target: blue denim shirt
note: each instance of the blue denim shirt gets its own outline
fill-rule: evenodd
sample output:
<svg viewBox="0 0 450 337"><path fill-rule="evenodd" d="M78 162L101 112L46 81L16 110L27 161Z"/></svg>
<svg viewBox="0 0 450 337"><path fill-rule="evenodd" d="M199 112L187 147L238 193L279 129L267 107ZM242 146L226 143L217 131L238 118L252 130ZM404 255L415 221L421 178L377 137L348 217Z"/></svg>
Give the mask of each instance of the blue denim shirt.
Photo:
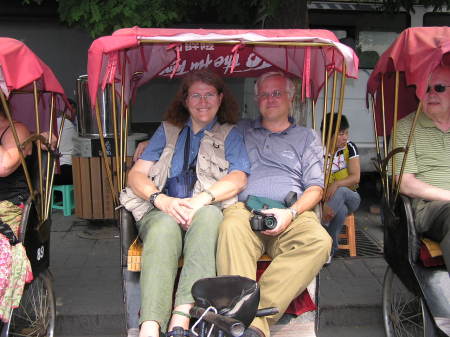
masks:
<svg viewBox="0 0 450 337"><path fill-rule="evenodd" d="M204 128L195 134L192 132L192 122L190 118L185 127L181 131L177 141L170 171L168 177L173 177L179 175L182 171L184 160L184 148L188 133L190 137L189 165L196 159L205 130L210 131L213 127L217 120L215 119ZM235 127L229 133L225 140L225 158L230 164L228 172L238 170L250 174L250 163L244 143L243 136ZM147 147L139 159L150 161L158 161L166 144L166 139L163 124L161 124L153 135Z"/></svg>
<svg viewBox="0 0 450 337"><path fill-rule="evenodd" d="M246 189L239 194L239 201L246 201L248 194L268 198L282 202L289 191L297 192L298 198L310 186L324 186L323 158L323 149L319 135L314 130L296 125L294 120L290 119L292 125L282 132L273 133L262 126L260 119L254 121L242 120L238 125L238 129L243 132L247 150L251 163L251 170Z"/></svg>

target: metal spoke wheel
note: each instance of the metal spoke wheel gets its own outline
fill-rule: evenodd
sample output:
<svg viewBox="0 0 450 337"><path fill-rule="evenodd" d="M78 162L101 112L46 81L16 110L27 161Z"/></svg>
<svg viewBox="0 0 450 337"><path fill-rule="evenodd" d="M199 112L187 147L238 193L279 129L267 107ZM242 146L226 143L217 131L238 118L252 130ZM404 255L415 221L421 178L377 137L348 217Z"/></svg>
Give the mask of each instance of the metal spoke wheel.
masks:
<svg viewBox="0 0 450 337"><path fill-rule="evenodd" d="M52 278L50 273L47 269L39 275L33 282L26 286L19 307L13 310L9 330L9 336L46 337L54 337L56 311L55 306L55 300L52 282Z"/></svg>
<svg viewBox="0 0 450 337"><path fill-rule="evenodd" d="M390 267L388 267L385 275L383 287L383 315L385 330L387 337L427 337L434 336L434 329L432 324L422 297L411 293L403 284Z"/></svg>

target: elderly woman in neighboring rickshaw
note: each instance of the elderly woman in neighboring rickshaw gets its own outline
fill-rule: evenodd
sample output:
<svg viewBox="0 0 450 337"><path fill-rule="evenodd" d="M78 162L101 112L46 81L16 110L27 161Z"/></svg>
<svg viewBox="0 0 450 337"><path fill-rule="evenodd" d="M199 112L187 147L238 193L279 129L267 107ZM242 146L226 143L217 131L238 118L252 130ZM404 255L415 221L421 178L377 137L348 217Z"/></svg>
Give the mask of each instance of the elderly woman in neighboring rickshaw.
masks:
<svg viewBox="0 0 450 337"><path fill-rule="evenodd" d="M219 76L209 71L201 70L187 75L182 81L180 89L165 115L164 121L156 131L140 159L135 163L128 176L128 184L134 194L147 201L139 213L131 206L136 199L122 193L121 200L127 209L131 210L136 219L140 237L144 241L142 258L141 285L140 337L159 337L159 331L164 331L171 316L166 337L179 333L186 335L189 327L189 311L194 301L191 294L192 283L201 278L215 276L215 251L219 225L222 220L222 208L234 203L236 195L245 187L250 166L242 136L232 125L238 121L238 107ZM181 272L172 313L172 294L180 256L184 256L184 265Z"/></svg>
<svg viewBox="0 0 450 337"><path fill-rule="evenodd" d="M17 243L17 238L22 215L22 208L29 195L29 191L23 169L21 165L21 157L14 138L12 128L5 114L2 104L0 104L0 319L6 323L9 319L11 308L17 307L20 301L25 282L30 280L32 276L30 264L26 255L25 250L21 243ZM30 134L26 126L18 122L14 122L14 126L21 144ZM31 142L22 149L23 155L29 160L32 149Z"/></svg>
<svg viewBox="0 0 450 337"><path fill-rule="evenodd" d="M323 209L323 220L329 233L333 240L332 250L330 257L330 261L337 249L338 241L338 236L342 229L346 216L356 210L360 204L361 198L356 190L360 180L360 163L358 150L355 144L349 140L349 124L346 117L342 115L335 148L330 151L333 155L330 179L326 190L325 201ZM335 134L338 118L338 113L331 115L330 113L326 115L325 134L327 138L328 130L332 121L332 134ZM324 123L322 123L321 129L323 132Z"/></svg>

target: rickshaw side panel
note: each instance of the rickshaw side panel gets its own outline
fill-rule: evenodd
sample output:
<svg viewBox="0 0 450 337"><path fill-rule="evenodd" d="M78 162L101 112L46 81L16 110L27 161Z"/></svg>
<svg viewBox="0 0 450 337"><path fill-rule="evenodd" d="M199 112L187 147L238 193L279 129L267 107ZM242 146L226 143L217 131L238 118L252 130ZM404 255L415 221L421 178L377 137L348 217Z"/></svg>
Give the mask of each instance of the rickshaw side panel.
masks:
<svg viewBox="0 0 450 337"><path fill-rule="evenodd" d="M127 259L128 249L132 243L138 236L138 232L135 224L135 220L132 214L124 208L121 208L119 216L120 224L121 258L121 262L123 281L123 298L126 310L126 329L139 327L139 314L141 297L140 284L140 273L127 270Z"/></svg>
<svg viewBox="0 0 450 337"><path fill-rule="evenodd" d="M37 208L41 206L42 199L40 193L34 193L34 199L29 198L25 205L21 225L21 229L20 238L24 245L35 277L49 266L50 250L51 214L41 224ZM36 191L39 185L40 175L38 165L37 146L33 145L33 165L30 169L32 184ZM50 171L53 167L53 155L46 151L42 151L41 156L41 168L44 175L42 182L46 187L45 173L47 169L47 164L48 156L50 156Z"/></svg>
<svg viewBox="0 0 450 337"><path fill-rule="evenodd" d="M38 275L41 272L49 267L50 257L50 240L51 218L49 218L40 225L35 207L31 205L26 231L23 243L28 257L30 261L34 276Z"/></svg>
<svg viewBox="0 0 450 337"><path fill-rule="evenodd" d="M417 284L415 274L412 265L417 261L418 253L417 244L418 240L412 220L413 215L409 198L401 196L397 200L394 211L391 209L384 199L383 213L384 235L384 256L389 265L404 283L407 288L412 292L416 294L421 291Z"/></svg>

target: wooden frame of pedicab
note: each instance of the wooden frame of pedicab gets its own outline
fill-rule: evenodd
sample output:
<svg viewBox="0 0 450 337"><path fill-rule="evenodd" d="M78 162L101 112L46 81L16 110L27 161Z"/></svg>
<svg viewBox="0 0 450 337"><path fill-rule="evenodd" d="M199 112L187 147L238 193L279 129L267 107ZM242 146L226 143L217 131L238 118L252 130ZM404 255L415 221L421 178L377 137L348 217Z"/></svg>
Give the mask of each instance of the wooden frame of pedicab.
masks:
<svg viewBox="0 0 450 337"><path fill-rule="evenodd" d="M438 318L442 315L450 316L450 310L446 309L450 295L450 283L445 268L424 268L418 261L418 239L414 224L414 216L409 198L400 194L400 187L409 150L414 138L414 133L418 119L424 113L422 104L419 98L423 98L426 92L430 73L447 57L446 63L450 65L450 27L418 27L405 30L381 57L369 79L367 87L367 96L373 116L377 157L374 163L380 175L383 193L384 235L385 258L389 265L385 275L383 287L383 314L386 333L388 337L412 330L427 337L436 335L438 330L445 331ZM416 110L405 147L399 147L397 143L397 121ZM407 299L411 309L414 302L416 311L407 312L405 300L396 303L398 294ZM398 179L393 178L398 170L394 157L402 155ZM411 315L420 316L421 326L410 324L416 320ZM387 138L392 125L390 142Z"/></svg>
<svg viewBox="0 0 450 337"><path fill-rule="evenodd" d="M49 260L49 244L51 220L50 216L51 194L57 157L57 150L59 146L65 115L62 120L59 132L54 133L56 122L56 110L67 112L69 106L63 89L50 69L26 46L22 42L8 38L0 38L0 98L1 104L9 123L20 157L30 195L24 203L20 232L18 238L24 245L33 270L34 280L26 286L18 308L12 310L10 321L1 328L1 336L17 336L34 335L36 331L45 332L50 337L54 335L56 311L51 275L48 270ZM23 152L24 146L30 143L37 143L33 150L33 156L37 157L37 162L33 162L33 167L28 167ZM13 120L21 122L29 127L31 135L26 139L21 144ZM51 142L56 138L56 150L51 150ZM47 132L47 139L42 135L42 131ZM48 126L41 124L48 119Z"/></svg>

